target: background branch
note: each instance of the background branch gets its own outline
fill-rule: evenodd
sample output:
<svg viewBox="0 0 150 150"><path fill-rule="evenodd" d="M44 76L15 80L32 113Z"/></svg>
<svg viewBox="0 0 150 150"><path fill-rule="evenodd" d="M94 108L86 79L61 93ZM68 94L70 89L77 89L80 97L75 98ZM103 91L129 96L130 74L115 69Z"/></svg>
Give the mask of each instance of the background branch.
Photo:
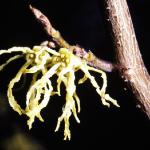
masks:
<svg viewBox="0 0 150 150"><path fill-rule="evenodd" d="M150 118L150 78L148 73L144 65L140 52L136 38L133 25L126 0L105 0L106 2L107 7L106 8L108 12L108 16L112 27L114 43L116 48L117 63L119 67L119 71L121 76L127 84L128 85L130 86L132 91L139 103L140 108L146 113L149 118Z"/></svg>

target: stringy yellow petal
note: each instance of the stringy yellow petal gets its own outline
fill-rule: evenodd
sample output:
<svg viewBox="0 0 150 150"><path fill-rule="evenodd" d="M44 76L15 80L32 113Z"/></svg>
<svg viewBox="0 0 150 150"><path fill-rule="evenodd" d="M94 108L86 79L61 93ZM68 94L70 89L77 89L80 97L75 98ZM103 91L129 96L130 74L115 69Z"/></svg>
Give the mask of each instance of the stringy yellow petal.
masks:
<svg viewBox="0 0 150 150"><path fill-rule="evenodd" d="M1 50L0 55L11 53L16 53L17 55L12 57L7 60L4 64L0 65L0 71L8 64L13 61L23 56L24 56L26 62L21 68L16 75L10 82L8 86L8 92L7 90L8 100L10 105L14 110L20 114L26 114L29 118L27 122L30 130L36 118L43 122L44 120L41 115L41 111L47 106L50 100L51 96L57 95L60 96L61 94L61 85L64 84L66 91L65 103L62 109L62 114L58 118L57 124L55 130L58 131L62 122L64 122L64 140L71 140L70 122L69 120L72 115L79 124L80 122L78 115L81 109L80 106L80 100L77 94L75 82L76 79L75 74L80 69L84 74L83 78L78 81L78 84L83 84L86 80L90 80L91 84L96 90L101 99L102 104L110 107L110 102L119 108L117 101L110 97L110 95L106 93L107 83L107 78L106 73L101 70L96 69L87 65L86 61L81 59L73 54L72 51L65 48L62 48L57 52L45 46L34 46L33 49L26 47L14 47L7 50ZM15 84L20 81L22 75L28 76L29 73L32 77L32 80L29 88L26 94L26 108L24 109L20 106L15 98L13 93L13 89ZM102 86L99 86L94 77L89 73L92 71L97 72L101 77L103 82ZM57 77L56 82L57 80L57 91L52 90L54 89L52 85L53 80L50 78L53 76Z"/></svg>
<svg viewBox="0 0 150 150"><path fill-rule="evenodd" d="M15 56L14 56L7 60L4 64L0 65L0 71L4 69L3 68L9 64L11 62L24 56L20 55L17 55Z"/></svg>
<svg viewBox="0 0 150 150"><path fill-rule="evenodd" d="M9 103L12 108L21 115L24 111L20 106L15 99L14 94L13 96L13 91L12 91L15 84L15 83L19 82L20 79L25 70L31 63L32 62L26 62L22 67L17 74L10 82L8 86L8 89L7 94Z"/></svg>

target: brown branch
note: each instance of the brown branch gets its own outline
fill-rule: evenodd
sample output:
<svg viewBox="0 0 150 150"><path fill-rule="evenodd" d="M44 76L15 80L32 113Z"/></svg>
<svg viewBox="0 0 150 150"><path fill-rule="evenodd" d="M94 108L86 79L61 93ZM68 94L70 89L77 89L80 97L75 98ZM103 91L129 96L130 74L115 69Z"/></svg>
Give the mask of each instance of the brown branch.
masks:
<svg viewBox="0 0 150 150"><path fill-rule="evenodd" d="M70 47L70 46L61 36L59 32L59 31L56 30L51 24L49 20L42 12L35 8L30 5L29 7L34 15L35 15L36 19L41 23L48 35L50 35L57 44L61 47L71 48Z"/></svg>
<svg viewBox="0 0 150 150"><path fill-rule="evenodd" d="M136 38L135 33L132 22L128 7L126 0L105 0L107 5L108 16L112 27L114 41L116 48L116 53L118 66L120 66L119 69L121 77L123 77L124 81L130 86L132 91L139 103L139 105L142 109L147 115L150 119L150 78L148 73L144 65L140 52Z"/></svg>
<svg viewBox="0 0 150 150"><path fill-rule="evenodd" d="M113 70L117 68L117 65L112 64L111 62L105 61L96 57L92 52L88 52L83 48L77 45L75 46L70 45L69 43L65 41L61 35L51 24L49 20L42 12L35 8L30 5L30 8L32 12L35 16L37 20L41 23L47 33L59 47L64 47L69 49L73 51L74 53L75 54L81 58L85 59L89 65L99 69L101 69L108 72L112 72ZM50 46L55 44L51 41L49 42L45 42L44 44L53 48L54 47ZM42 44L43 46L43 43Z"/></svg>

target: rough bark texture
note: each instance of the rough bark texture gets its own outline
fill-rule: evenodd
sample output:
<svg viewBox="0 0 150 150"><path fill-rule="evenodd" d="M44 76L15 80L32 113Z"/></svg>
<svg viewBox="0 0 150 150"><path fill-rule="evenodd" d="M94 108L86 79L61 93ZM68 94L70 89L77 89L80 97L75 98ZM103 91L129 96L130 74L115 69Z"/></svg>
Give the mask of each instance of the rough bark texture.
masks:
<svg viewBox="0 0 150 150"><path fill-rule="evenodd" d="M144 65L140 52L136 38L133 25L126 0L105 0L106 2L107 7L106 8L108 12L108 16L112 27L114 41L116 49L117 63L119 67L119 71L121 75L121 76L124 80L130 86L132 91L139 103L138 106L146 113L150 120L150 78L148 73Z"/></svg>

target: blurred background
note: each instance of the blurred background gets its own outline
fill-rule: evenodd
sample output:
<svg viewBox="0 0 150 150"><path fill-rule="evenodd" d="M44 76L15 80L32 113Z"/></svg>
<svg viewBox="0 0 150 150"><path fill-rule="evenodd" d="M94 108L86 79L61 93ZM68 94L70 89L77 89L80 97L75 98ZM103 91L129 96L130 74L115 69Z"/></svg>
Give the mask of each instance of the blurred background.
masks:
<svg viewBox="0 0 150 150"><path fill-rule="evenodd" d="M10 80L16 73L23 62L18 61L9 66L0 73L0 150L43 150L56 149L60 147L68 149L73 148L82 148L93 149L96 147L103 149L107 149L108 147L115 148L123 148L140 147L144 150L149 144L150 126L150 122L148 119L136 106L135 100L132 94L125 86L117 72L108 73L108 92L113 98L117 99L121 107L117 109L114 105L109 109L103 106L100 101L99 97L94 89L89 82L78 87L77 91L81 101L81 112L79 116L81 123L77 124L73 117L70 120L70 126L72 134L72 138L71 141L63 141L63 124L57 134L54 131L57 121L57 117L61 114L61 108L65 100L65 97L53 97L48 106L43 111L42 115L45 121L44 124L36 120L31 130L28 130L26 123L27 118L23 116L20 116L10 108L6 95L7 86ZM42 41L50 39L49 38L39 23L35 19L29 9L29 4L30 4L39 9L48 17L55 28L59 30L65 39L71 44L78 44L88 50L90 50L99 57L110 61L115 62L115 54L110 30L105 12L104 0L74 0L70 1L64 0L63 1L57 0L1 0L0 5L0 49L7 49L14 46L28 46L39 45ZM135 29L138 42L146 66L149 72L150 70L149 52L150 48L149 39L150 31L149 14L150 2L147 0L127 0ZM24 101L24 89L16 93L20 101ZM3 56L0 56L0 63L4 62L7 59ZM97 80L100 82L97 75Z"/></svg>

